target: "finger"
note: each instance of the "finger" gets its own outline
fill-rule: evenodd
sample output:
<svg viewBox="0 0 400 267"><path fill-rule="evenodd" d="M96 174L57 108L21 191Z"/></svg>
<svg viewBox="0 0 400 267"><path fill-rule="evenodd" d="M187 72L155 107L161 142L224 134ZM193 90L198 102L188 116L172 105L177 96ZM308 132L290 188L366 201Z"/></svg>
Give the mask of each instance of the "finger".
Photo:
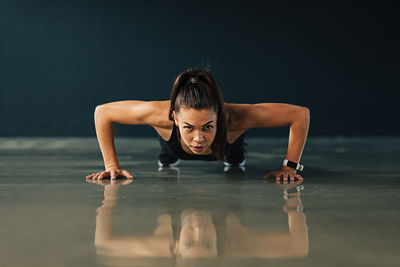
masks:
<svg viewBox="0 0 400 267"><path fill-rule="evenodd" d="M290 173L289 175L290 181L294 181L295 179L294 174Z"/></svg>
<svg viewBox="0 0 400 267"><path fill-rule="evenodd" d="M288 180L288 175L289 174L285 173L283 175L283 180L286 181Z"/></svg>
<svg viewBox="0 0 400 267"><path fill-rule="evenodd" d="M94 173L93 179L96 180L97 180L98 177L100 173L96 173L95 175Z"/></svg>
<svg viewBox="0 0 400 267"><path fill-rule="evenodd" d="M127 178L129 179L133 179L133 177L128 171L124 170L122 170L122 174Z"/></svg>
<svg viewBox="0 0 400 267"><path fill-rule="evenodd" d="M296 174L295 176L299 181L303 181L304 180L302 176L300 174Z"/></svg>
<svg viewBox="0 0 400 267"><path fill-rule="evenodd" d="M104 179L107 175L108 177L108 173L106 172L102 172L98 177L97 179L100 180Z"/></svg>
<svg viewBox="0 0 400 267"><path fill-rule="evenodd" d="M125 170L121 171L124 173L125 177L129 179L133 179L133 175L129 172Z"/></svg>
<svg viewBox="0 0 400 267"><path fill-rule="evenodd" d="M89 179L91 179L95 177L98 173L93 173L87 176L85 176Z"/></svg>
<svg viewBox="0 0 400 267"><path fill-rule="evenodd" d="M99 180L102 174L102 172L98 173L96 176L96 180Z"/></svg>
<svg viewBox="0 0 400 267"><path fill-rule="evenodd" d="M117 172L115 171L111 171L111 180L113 180L117 179Z"/></svg>

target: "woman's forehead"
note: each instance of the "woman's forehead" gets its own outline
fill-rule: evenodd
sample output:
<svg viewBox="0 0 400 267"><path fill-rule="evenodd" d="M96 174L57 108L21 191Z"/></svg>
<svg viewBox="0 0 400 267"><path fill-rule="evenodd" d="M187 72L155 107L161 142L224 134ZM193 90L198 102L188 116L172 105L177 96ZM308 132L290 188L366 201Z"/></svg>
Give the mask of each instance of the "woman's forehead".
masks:
<svg viewBox="0 0 400 267"><path fill-rule="evenodd" d="M177 114L178 118L184 120L188 120L196 122L202 122L206 123L210 121L216 121L217 117L217 113L212 109L201 109L185 108L181 108Z"/></svg>

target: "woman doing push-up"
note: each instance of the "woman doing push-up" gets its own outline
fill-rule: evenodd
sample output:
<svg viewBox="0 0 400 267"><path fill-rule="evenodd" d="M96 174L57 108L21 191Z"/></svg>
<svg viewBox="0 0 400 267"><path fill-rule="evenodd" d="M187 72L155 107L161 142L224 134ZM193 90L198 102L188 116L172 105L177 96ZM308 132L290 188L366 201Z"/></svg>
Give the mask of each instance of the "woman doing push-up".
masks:
<svg viewBox="0 0 400 267"><path fill-rule="evenodd" d="M102 179L108 177L115 180L119 177L133 178L130 172L121 168L118 162L114 144L113 123L140 125L148 125L154 128L160 137L161 152L157 163L162 167L175 166L182 160L219 160L224 162L225 166L243 168L245 164L243 133L253 128L290 126L290 130L287 151L280 170L270 172L264 178L272 177L279 181L303 181L302 175L296 173L303 169L300 161L308 132L310 117L309 108L289 104L275 103L241 104L225 103L220 89L211 73L204 69L190 69L178 75L172 89L170 100L160 101L142 101L134 100L113 102L97 106L95 112L95 121L96 133L104 161L105 171L91 174L86 177L90 179Z"/></svg>

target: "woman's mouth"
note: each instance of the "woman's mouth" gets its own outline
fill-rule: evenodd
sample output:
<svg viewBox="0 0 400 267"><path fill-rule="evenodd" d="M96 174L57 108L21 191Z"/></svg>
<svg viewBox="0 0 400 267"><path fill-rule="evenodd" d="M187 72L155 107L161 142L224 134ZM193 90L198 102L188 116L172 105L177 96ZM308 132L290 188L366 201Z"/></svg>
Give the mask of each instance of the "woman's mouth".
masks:
<svg viewBox="0 0 400 267"><path fill-rule="evenodd" d="M197 152L202 152L204 150L204 146L192 146L192 150L196 151Z"/></svg>

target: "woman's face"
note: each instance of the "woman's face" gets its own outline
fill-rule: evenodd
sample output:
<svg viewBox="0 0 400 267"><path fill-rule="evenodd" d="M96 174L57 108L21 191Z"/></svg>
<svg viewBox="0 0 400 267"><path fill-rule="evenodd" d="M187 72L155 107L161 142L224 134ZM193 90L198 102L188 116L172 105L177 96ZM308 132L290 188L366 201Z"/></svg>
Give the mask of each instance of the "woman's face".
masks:
<svg viewBox="0 0 400 267"><path fill-rule="evenodd" d="M216 229L211 216L211 212L198 210L184 210L181 215L181 226L179 239L176 245L176 254L184 258L210 257L214 257L218 255L217 244L217 236Z"/></svg>
<svg viewBox="0 0 400 267"><path fill-rule="evenodd" d="M182 107L177 114L174 110L174 117L175 123L179 129L181 138L181 142L183 149L187 152L191 152L198 155L207 154L211 154L211 145L215 139L217 128L217 113L212 109L205 109L197 110L195 109Z"/></svg>

